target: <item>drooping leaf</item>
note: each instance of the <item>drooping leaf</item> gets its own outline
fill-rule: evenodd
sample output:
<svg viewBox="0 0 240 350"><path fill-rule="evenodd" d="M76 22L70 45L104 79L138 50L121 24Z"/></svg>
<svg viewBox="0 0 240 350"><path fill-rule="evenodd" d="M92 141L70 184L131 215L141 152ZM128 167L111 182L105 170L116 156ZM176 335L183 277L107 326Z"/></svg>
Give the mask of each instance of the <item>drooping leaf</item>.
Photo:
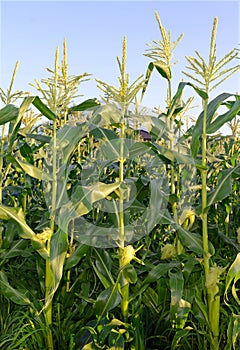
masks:
<svg viewBox="0 0 240 350"><path fill-rule="evenodd" d="M33 139L42 143L49 143L51 139L51 137L45 135L35 134L31 134L27 133L26 136L31 139Z"/></svg>
<svg viewBox="0 0 240 350"><path fill-rule="evenodd" d="M8 281L6 274L2 271L0 271L0 285L1 293L7 298L11 300L15 303L19 305L25 306L26 305L33 307L32 303L31 302L27 296L23 292L16 289L11 286Z"/></svg>
<svg viewBox="0 0 240 350"><path fill-rule="evenodd" d="M0 125L2 125L17 118L19 110L20 109L11 104L9 104L7 105L1 109L0 110Z"/></svg>
<svg viewBox="0 0 240 350"><path fill-rule="evenodd" d="M19 233L20 237L27 239L35 239L35 234L33 230L28 226L25 220L23 212L21 208L14 208L5 206L1 204L0 205L0 219L5 220L13 219L15 222L19 224L22 229L22 232Z"/></svg>
<svg viewBox="0 0 240 350"><path fill-rule="evenodd" d="M20 256L25 257L30 257L32 254L32 250L28 248L28 244L26 240L22 239L18 239L20 240L13 241L9 249L2 249L0 252L0 256L1 260L4 259L8 259Z"/></svg>
<svg viewBox="0 0 240 350"><path fill-rule="evenodd" d="M148 66L147 71L145 77L145 81L144 86L142 92L141 100L142 100L145 92L149 83L150 78L152 74L154 68L156 68L158 72L161 76L169 81L171 80L171 71L169 65L160 60L158 61L150 62Z"/></svg>
<svg viewBox="0 0 240 350"><path fill-rule="evenodd" d="M177 331L174 336L171 346L171 350L174 350L178 348L179 346L177 345L179 345L182 338L187 337L190 331L190 329L182 329L178 331Z"/></svg>
<svg viewBox="0 0 240 350"><path fill-rule="evenodd" d="M119 305L122 299L117 287L116 283L115 285L110 287L106 289L102 292L98 296L94 306L94 310L96 315L104 316L108 312L112 309Z"/></svg>
<svg viewBox="0 0 240 350"><path fill-rule="evenodd" d="M74 126L70 125L64 125L61 129L57 131L57 149L59 153L59 158L61 155L63 164L66 164L70 155L76 147L79 141L83 138L84 138L88 130L86 123L82 123ZM51 154L52 147L52 143L50 143L48 150Z"/></svg>
<svg viewBox="0 0 240 350"><path fill-rule="evenodd" d="M32 99L32 103L41 113L44 116L48 119L53 121L57 118L56 114L47 107L48 106L44 104L38 96L29 96L31 97L27 97L27 99Z"/></svg>
<svg viewBox="0 0 240 350"><path fill-rule="evenodd" d="M44 172L39 168L33 165L26 162L24 162L16 158L14 158L14 162L16 162L24 172L28 175L41 181L42 179L50 181L52 180L51 176L45 172Z"/></svg>
<svg viewBox="0 0 240 350"><path fill-rule="evenodd" d="M73 111L84 111L89 110L95 107L97 107L101 104L96 100L98 99L89 99L77 105L70 108L69 110L70 112Z"/></svg>
<svg viewBox="0 0 240 350"><path fill-rule="evenodd" d="M51 300L58 287L62 278L63 273L63 269L67 251L68 249L68 234L60 229L59 229L54 233L51 238L50 245L50 263L51 269L53 276L51 287L51 293L49 297ZM49 300L46 300L47 304Z"/></svg>
<svg viewBox="0 0 240 350"><path fill-rule="evenodd" d="M207 132L210 134L214 133L220 129L223 125L230 121L239 114L240 110L240 99L237 99L230 109L226 113L219 115L213 120L209 126L207 126Z"/></svg>
<svg viewBox="0 0 240 350"><path fill-rule="evenodd" d="M169 272L169 278L170 276L169 284L171 293L170 316L171 323L173 328L182 329L183 329L187 320L188 314L191 308L191 304L187 301L182 298L183 294L184 282L184 280L182 272L178 270L179 271L173 272Z"/></svg>
<svg viewBox="0 0 240 350"><path fill-rule="evenodd" d="M179 225L176 225L176 228L179 234L180 239L184 247L185 247L198 254L203 254L202 239L202 237L198 234L194 232L191 232L183 228Z"/></svg>
<svg viewBox="0 0 240 350"><path fill-rule="evenodd" d="M224 295L227 300L227 293L230 286L233 281L232 292L233 296L239 305L240 305L240 301L236 291L236 287L235 286L237 282L240 278L240 253L238 253L234 261L230 267L228 271L226 279L226 283Z"/></svg>
<svg viewBox="0 0 240 350"><path fill-rule="evenodd" d="M79 244L75 250L71 253L70 257L68 257L64 265L64 270L68 270L72 268L78 264L82 258L86 255L89 250L89 246L85 245L83 245Z"/></svg>
<svg viewBox="0 0 240 350"><path fill-rule="evenodd" d="M208 97L207 93L203 90L199 88L190 82L180 82L176 93L173 98L170 105L169 110L167 114L169 115L173 115L173 113L178 106L182 96L183 90L185 87L186 86L191 86L200 97L205 100L205 99L209 98Z"/></svg>
<svg viewBox="0 0 240 350"><path fill-rule="evenodd" d="M106 128L103 128L99 126L91 125L90 126L90 134L93 135L98 141L98 139L113 140L117 138L117 136L113 131Z"/></svg>
<svg viewBox="0 0 240 350"><path fill-rule="evenodd" d="M143 282L142 281L141 291L145 290L149 284L154 282L158 280L159 278L164 276L166 274L173 269L178 267L180 266L180 262L176 261L172 261L168 263L161 263L157 265L152 268Z"/></svg>
<svg viewBox="0 0 240 350"><path fill-rule="evenodd" d="M105 198L111 193L117 189L118 189L120 184L121 183L117 182L111 184L107 184L100 182L96 183L96 184L88 186L78 186L76 190L72 196L72 200L75 202L74 206L78 216L81 216L87 214L91 209L92 211L92 204L100 200L101 199Z"/></svg>
<svg viewBox="0 0 240 350"><path fill-rule="evenodd" d="M232 169L221 170L221 177L216 187L208 194L207 201L207 206L209 207L213 204L224 199L225 198L231 193L232 187L231 178L232 180L232 173L234 172L234 168Z"/></svg>
<svg viewBox="0 0 240 350"><path fill-rule="evenodd" d="M232 313L228 327L227 332L227 343L225 347L225 350L237 350L237 341L240 335L240 315Z"/></svg>

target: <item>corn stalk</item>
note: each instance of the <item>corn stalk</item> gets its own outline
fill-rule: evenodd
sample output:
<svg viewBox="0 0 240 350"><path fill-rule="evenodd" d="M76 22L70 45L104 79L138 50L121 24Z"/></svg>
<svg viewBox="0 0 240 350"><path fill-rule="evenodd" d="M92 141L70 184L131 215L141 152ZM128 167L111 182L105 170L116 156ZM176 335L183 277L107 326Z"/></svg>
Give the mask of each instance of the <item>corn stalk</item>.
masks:
<svg viewBox="0 0 240 350"><path fill-rule="evenodd" d="M208 299L208 315L210 330L211 346L213 350L219 350L219 330L220 308L220 298L218 294L218 289L219 277L218 270L210 267L209 239L208 236L208 211L209 207L207 193L207 179L208 173L207 150L207 135L208 131L207 126L208 106L209 98L203 100L203 108L202 131L201 138L202 138L201 161L201 181L202 185L201 194L202 199L201 208L202 232L203 252L204 250L203 260L205 276L205 283ZM238 70L240 66L236 66L225 69L224 67L235 58L236 58L238 54L235 49L226 54L218 63L216 59L216 37L218 18L214 19L211 39L209 57L208 63L206 63L202 56L196 51L197 58L190 56L186 58L189 64L187 68L195 72L195 75L184 72L184 74L205 88L203 89L207 95L215 88Z"/></svg>

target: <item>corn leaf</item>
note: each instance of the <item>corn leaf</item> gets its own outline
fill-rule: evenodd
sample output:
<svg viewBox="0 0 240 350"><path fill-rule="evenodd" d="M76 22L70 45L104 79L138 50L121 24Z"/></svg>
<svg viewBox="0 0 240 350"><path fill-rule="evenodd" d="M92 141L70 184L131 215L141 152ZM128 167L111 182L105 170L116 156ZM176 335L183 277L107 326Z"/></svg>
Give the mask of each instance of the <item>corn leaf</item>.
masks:
<svg viewBox="0 0 240 350"><path fill-rule="evenodd" d="M12 301L17 304L22 306L26 306L27 305L33 307L32 303L26 295L25 293L14 288L9 284L6 274L2 271L0 271L0 287L1 291L4 296Z"/></svg>
<svg viewBox="0 0 240 350"><path fill-rule="evenodd" d="M141 292L147 288L149 284L155 282L161 277L162 277L168 273L168 272L177 267L180 267L180 262L176 261L172 261L168 263L161 263L153 267L150 271L145 279L146 280L143 280L141 288L140 287Z"/></svg>
<svg viewBox="0 0 240 350"><path fill-rule="evenodd" d="M63 272L63 268L68 248L68 234L59 228L58 231L52 235L50 243L50 264L52 273L51 290L51 291L48 297L45 301L45 307L47 306L52 299L59 285L62 278Z"/></svg>
<svg viewBox="0 0 240 350"><path fill-rule="evenodd" d="M234 261L230 267L227 274L226 281L226 285L224 295L227 300L227 293L230 286L233 281L232 292L233 296L239 305L240 305L240 301L238 296L236 290L235 286L237 282L240 278L240 253L238 253Z"/></svg>
<svg viewBox="0 0 240 350"><path fill-rule="evenodd" d="M80 216L87 214L91 209L92 211L92 204L100 200L101 199L105 198L114 191L119 188L120 183L116 182L111 184L107 184L99 182L95 184L90 186L78 186L72 197L73 202L74 201L77 214Z"/></svg>
<svg viewBox="0 0 240 350"><path fill-rule="evenodd" d="M51 176L37 167L33 165L22 161L16 158L15 157L14 162L18 164L23 171L28 175L41 181L43 179L49 181L53 180L52 179Z"/></svg>
<svg viewBox="0 0 240 350"><path fill-rule="evenodd" d="M57 118L56 114L49 109L40 99L38 96L35 96L31 97L26 98L28 99L33 98L32 103L41 113L44 116L48 119L53 121Z"/></svg>
<svg viewBox="0 0 240 350"><path fill-rule="evenodd" d="M28 226L24 218L24 215L21 209L19 208L14 208L5 206L0 204L0 219L5 220L13 219L15 222L19 224L22 229L22 232L19 233L20 237L27 239L35 239L35 234L33 230Z"/></svg>
<svg viewBox="0 0 240 350"><path fill-rule="evenodd" d="M174 110L178 107L179 107L179 103L181 99L183 91L183 90L185 87L186 86L191 86L200 97L205 100L205 99L209 98L208 97L207 93L203 90L199 88L193 84L189 82L180 82L178 86L178 87L177 91L172 100L170 106L168 113L168 115L173 115Z"/></svg>
<svg viewBox="0 0 240 350"><path fill-rule="evenodd" d="M88 252L90 247L86 245L83 245L79 244L75 250L71 253L70 257L68 257L66 261L64 266L64 270L68 270L77 265L80 261L87 253Z"/></svg>
<svg viewBox="0 0 240 350"><path fill-rule="evenodd" d="M228 196L231 192L232 188L232 184L231 182L232 178L232 174L235 170L235 168L231 169L221 170L221 177L216 187L208 194L207 201L207 207L209 207L213 204L222 200Z"/></svg>
<svg viewBox="0 0 240 350"><path fill-rule="evenodd" d="M240 99L237 99L235 102L227 112L221 115L218 115L214 120L207 128L207 132L210 134L214 133L218 130L225 124L230 121L239 114L240 110Z"/></svg>
<svg viewBox="0 0 240 350"><path fill-rule="evenodd" d="M187 320L189 312L191 308L191 304L187 301L182 298L183 295L184 281L183 275L181 271L176 271L178 272L169 272L169 284L171 293L170 316L171 323L173 328L182 329L183 329Z"/></svg>
<svg viewBox="0 0 240 350"><path fill-rule="evenodd" d="M93 257L95 257L95 264L91 263L94 269L100 280L104 286L106 288L111 287L109 286L114 285L114 281L113 277L111 273L112 261L110 255L107 251L98 249L94 249L93 253L94 253Z"/></svg>
<svg viewBox="0 0 240 350"><path fill-rule="evenodd" d="M17 118L19 110L18 108L11 104L9 104L7 105L1 109L0 110L0 125L2 125Z"/></svg>
<svg viewBox="0 0 240 350"><path fill-rule="evenodd" d="M89 99L81 103L76 106L74 106L70 108L69 109L70 113L72 111L84 111L92 109L92 108L100 106L100 103L96 100L98 99Z"/></svg>
<svg viewBox="0 0 240 350"><path fill-rule="evenodd" d="M102 317L107 314L110 310L114 308L120 304L122 299L120 293L118 292L117 283L115 285L108 288L101 292L98 296L94 306L94 311L96 315L100 315Z"/></svg>
<svg viewBox="0 0 240 350"><path fill-rule="evenodd" d="M225 100L234 95L227 93L222 93L215 98L208 104L207 109L207 133L209 134L214 132L217 130L216 127L221 127L230 117L231 119L230 120L234 117L234 113L237 113L238 109L238 103L233 108L231 112L231 110L227 112L227 116L223 116L225 121L222 124L221 120L220 116L216 118L217 122L213 120L218 108L222 105ZM196 158L200 145L200 138L202 134L203 128L203 120L204 112L202 111L199 116L195 125L191 130L189 129L192 133L191 149L193 157Z"/></svg>
<svg viewBox="0 0 240 350"><path fill-rule="evenodd" d="M227 332L227 343L225 347L225 350L237 350L237 341L239 337L240 333L240 315L232 313L228 327Z"/></svg>

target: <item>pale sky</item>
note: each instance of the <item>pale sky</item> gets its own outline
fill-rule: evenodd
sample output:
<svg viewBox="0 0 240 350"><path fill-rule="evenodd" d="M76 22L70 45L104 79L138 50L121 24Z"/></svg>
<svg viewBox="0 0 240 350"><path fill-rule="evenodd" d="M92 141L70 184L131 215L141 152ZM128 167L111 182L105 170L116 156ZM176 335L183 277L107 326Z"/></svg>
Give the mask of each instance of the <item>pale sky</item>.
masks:
<svg viewBox="0 0 240 350"><path fill-rule="evenodd" d="M96 87L95 77L111 84L118 85L117 78L119 74L116 57L121 55L123 37L126 35L128 48L127 67L132 82L140 75L145 73L150 60L143 55L147 47L147 43L162 38L155 17L155 11L157 11L166 30L170 30L174 42L182 32L185 36L176 49L174 59L180 62L172 68L173 80L173 93L176 92L178 84L182 79L189 80L182 73L187 63L185 56L194 55L194 50L198 50L204 58L208 58L210 38L214 17L218 16L219 21L217 35L217 55L218 59L222 58L226 53L235 47L240 47L239 19L240 9L239 1L24 1L7 1L1 0L1 45L0 86L6 89L10 81L15 62L20 61L19 69L14 89L29 91L36 96L37 91L29 86L29 82L49 76L45 69L53 67L56 47L60 46L60 58L62 58L62 45L65 37L67 41L69 70L70 74L78 75L87 72L92 74L92 81L81 84L79 92L85 95L78 102L88 98L99 97L100 91ZM150 84L142 104L150 108L158 106L164 107L166 96L166 81L154 70ZM212 98L221 92L240 92L240 85L239 72L212 93ZM194 95L193 91L189 88L189 94Z"/></svg>

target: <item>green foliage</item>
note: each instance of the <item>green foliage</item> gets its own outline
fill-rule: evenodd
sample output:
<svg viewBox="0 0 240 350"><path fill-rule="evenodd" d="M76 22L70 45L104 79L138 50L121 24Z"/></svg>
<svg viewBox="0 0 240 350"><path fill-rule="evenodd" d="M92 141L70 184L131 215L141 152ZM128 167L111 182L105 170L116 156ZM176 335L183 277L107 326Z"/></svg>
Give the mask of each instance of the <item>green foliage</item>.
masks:
<svg viewBox="0 0 240 350"><path fill-rule="evenodd" d="M0 349L70 349L124 349L128 350L185 349L237 350L240 345L239 328L240 320L239 307L240 221L239 186L240 182L238 117L240 112L239 95L224 92L210 101L210 91L240 67L224 68L237 57L237 50L232 50L221 61L216 61L216 38L217 18L214 22L208 64L196 50L197 58L187 57L189 67L196 75L188 74L199 86L188 82L180 82L176 92L172 94L172 64L173 51L183 36L173 42L156 14L162 39L153 42L146 54L151 60L144 80L142 75L130 85L126 67L127 48L125 36L123 42L122 59L116 57L120 72L118 88L97 79L98 86L105 94L101 105L96 98L90 98L75 104L79 84L88 78L88 74L68 76L66 40L63 47L63 60L59 66L59 49L56 50L54 69L48 69L52 77L33 84L43 96L26 96L21 92L12 92L18 64L16 64L9 88L6 92L0 89L0 97L4 105L0 110L1 131L0 146ZM151 116L139 110L137 95L141 91L143 97L154 69L168 82L166 111ZM193 98L184 103L183 92L188 85L203 102L203 110L190 128L184 125L184 116ZM232 136L216 134L227 122L231 125ZM148 133L145 140L139 127L145 127ZM135 101L135 111L129 110ZM23 97L18 106L14 105Z"/></svg>

